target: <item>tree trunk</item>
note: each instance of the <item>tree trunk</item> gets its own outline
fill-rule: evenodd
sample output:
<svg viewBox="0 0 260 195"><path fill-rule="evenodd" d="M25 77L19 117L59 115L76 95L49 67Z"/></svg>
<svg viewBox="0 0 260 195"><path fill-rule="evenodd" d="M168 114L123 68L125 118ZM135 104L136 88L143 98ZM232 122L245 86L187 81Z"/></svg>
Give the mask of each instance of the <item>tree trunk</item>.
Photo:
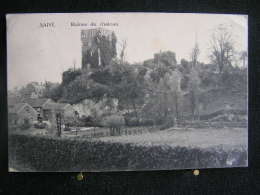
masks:
<svg viewBox="0 0 260 195"><path fill-rule="evenodd" d="M135 102L134 99L132 103L133 105L134 111L137 123L139 126L139 120L137 111Z"/></svg>

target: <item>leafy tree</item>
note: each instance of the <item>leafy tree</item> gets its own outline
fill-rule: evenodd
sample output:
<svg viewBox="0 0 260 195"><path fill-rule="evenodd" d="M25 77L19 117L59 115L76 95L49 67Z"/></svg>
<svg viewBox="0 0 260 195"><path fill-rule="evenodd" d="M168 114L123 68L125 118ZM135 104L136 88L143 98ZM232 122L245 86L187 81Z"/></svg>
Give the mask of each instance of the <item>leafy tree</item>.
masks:
<svg viewBox="0 0 260 195"><path fill-rule="evenodd" d="M134 111L136 119L137 120L139 119L138 115L138 111L139 107L143 104L145 94L144 87L144 81L142 76L141 75L143 74L142 71L138 72L140 71L135 72L135 70L130 66L124 66L123 64L123 68L119 69L112 73L114 79L115 78L119 78L117 77L124 78L120 80L120 82L113 83L110 87L113 91L113 96L118 99L120 104L122 108L126 108L131 109Z"/></svg>
<svg viewBox="0 0 260 195"><path fill-rule="evenodd" d="M200 80L198 72L195 68L193 68L190 74L189 82L188 87L189 96L191 112L193 119L195 119L196 111L198 115L199 114L199 110L198 104L199 106L200 92Z"/></svg>
<svg viewBox="0 0 260 195"><path fill-rule="evenodd" d="M168 51L164 51L166 52L162 52L154 54L154 63L159 65L160 66L161 64L168 67L173 68L177 65L176 54L174 52Z"/></svg>
<svg viewBox="0 0 260 195"><path fill-rule="evenodd" d="M25 86L20 89L19 92L20 96L24 98L31 98L33 94L34 94L39 97L42 95L43 87L40 83L36 82L31 82L29 83Z"/></svg>
<svg viewBox="0 0 260 195"><path fill-rule="evenodd" d="M62 77L62 85L68 85L71 81L75 80L75 78L80 75L81 75L81 71L82 70L78 69L75 70L71 68L69 69L68 70L63 72Z"/></svg>
<svg viewBox="0 0 260 195"><path fill-rule="evenodd" d="M62 93L61 89L60 84L51 82L49 81L47 81L44 83L44 87L42 97L47 98L51 98L55 100L56 102L60 97L61 99Z"/></svg>
<svg viewBox="0 0 260 195"><path fill-rule="evenodd" d="M180 70L183 74L187 74L190 73L191 67L190 62L185 59L181 59L180 66L181 64L180 69Z"/></svg>
<svg viewBox="0 0 260 195"><path fill-rule="evenodd" d="M181 110L180 103L182 92L180 87L180 83L181 77L180 72L176 71L169 71L162 77L158 83L152 80L149 82L148 89L149 95L145 105L144 104L143 112L144 116L150 119L152 118L158 124L160 124L170 120L173 122L174 118L179 118Z"/></svg>

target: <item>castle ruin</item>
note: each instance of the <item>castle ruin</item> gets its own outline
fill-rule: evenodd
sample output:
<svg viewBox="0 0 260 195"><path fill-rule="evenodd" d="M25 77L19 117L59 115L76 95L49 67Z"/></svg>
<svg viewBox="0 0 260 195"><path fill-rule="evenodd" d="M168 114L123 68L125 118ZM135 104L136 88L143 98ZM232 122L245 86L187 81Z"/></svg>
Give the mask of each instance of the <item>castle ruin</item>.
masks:
<svg viewBox="0 0 260 195"><path fill-rule="evenodd" d="M96 29L81 30L82 53L82 69L85 70L89 68L94 69L99 69L104 67L110 64L111 60L117 55L116 50L116 45L117 39L114 32L112 30L108 30L103 28L94 28Z"/></svg>

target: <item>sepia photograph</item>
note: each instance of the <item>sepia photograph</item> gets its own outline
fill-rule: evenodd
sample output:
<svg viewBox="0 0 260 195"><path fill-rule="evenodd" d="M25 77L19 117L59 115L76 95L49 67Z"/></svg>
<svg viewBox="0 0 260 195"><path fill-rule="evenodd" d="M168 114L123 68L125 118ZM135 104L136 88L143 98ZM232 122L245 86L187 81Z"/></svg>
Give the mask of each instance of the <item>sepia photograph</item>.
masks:
<svg viewBox="0 0 260 195"><path fill-rule="evenodd" d="M7 32L8 135L8 160L9 172L84 172L141 171L187 169L248 167L248 16L231 14L153 13L140 13L72 13L6 14Z"/></svg>

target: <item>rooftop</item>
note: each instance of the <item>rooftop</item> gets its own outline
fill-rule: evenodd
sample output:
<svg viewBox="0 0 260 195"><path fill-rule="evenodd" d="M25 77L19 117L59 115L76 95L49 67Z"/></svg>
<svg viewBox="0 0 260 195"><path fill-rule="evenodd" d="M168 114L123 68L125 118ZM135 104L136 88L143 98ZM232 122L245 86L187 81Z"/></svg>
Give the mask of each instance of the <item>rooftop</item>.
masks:
<svg viewBox="0 0 260 195"><path fill-rule="evenodd" d="M23 102L27 103L33 107L42 107L44 103L45 103L49 100L51 99L45 98L27 98L22 101Z"/></svg>
<svg viewBox="0 0 260 195"><path fill-rule="evenodd" d="M8 112L11 113L18 113L19 110L26 105L29 105L26 103L18 103L14 105L9 105L8 108Z"/></svg>

